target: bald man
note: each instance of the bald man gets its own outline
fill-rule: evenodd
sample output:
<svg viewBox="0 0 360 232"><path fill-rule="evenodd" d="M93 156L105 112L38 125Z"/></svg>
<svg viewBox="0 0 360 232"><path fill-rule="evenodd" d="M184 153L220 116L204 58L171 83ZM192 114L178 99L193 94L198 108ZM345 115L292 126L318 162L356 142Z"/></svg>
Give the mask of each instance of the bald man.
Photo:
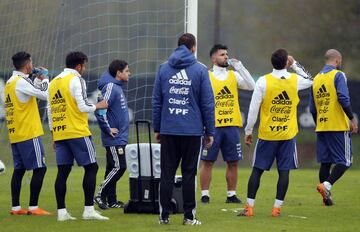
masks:
<svg viewBox="0 0 360 232"><path fill-rule="evenodd" d="M357 121L352 112L346 76L341 70L342 57L340 52L334 49L330 49L325 54L325 66L315 78L312 88L310 100L310 110L316 123L317 145L317 160L320 164L319 177L320 182L317 186L317 191L321 194L324 205L329 206L333 205L333 201L331 197L331 189L334 184L345 172L352 165L352 157L351 134L358 131Z"/></svg>

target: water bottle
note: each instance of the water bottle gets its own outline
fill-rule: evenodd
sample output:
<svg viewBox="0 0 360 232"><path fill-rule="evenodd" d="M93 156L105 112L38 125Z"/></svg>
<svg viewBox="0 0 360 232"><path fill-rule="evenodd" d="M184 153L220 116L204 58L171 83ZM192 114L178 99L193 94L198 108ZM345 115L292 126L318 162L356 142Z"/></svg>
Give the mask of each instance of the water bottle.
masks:
<svg viewBox="0 0 360 232"><path fill-rule="evenodd" d="M42 76L40 75L47 76L48 76L48 70L46 69L35 68L32 70L32 74L38 76Z"/></svg>
<svg viewBox="0 0 360 232"><path fill-rule="evenodd" d="M227 62L229 66L232 66L233 63L231 59L228 59Z"/></svg>
<svg viewBox="0 0 360 232"><path fill-rule="evenodd" d="M107 109L99 109L98 112L99 115L102 116L106 115ZM97 102L100 102L104 100L103 96L102 96L101 92L100 92L97 97Z"/></svg>

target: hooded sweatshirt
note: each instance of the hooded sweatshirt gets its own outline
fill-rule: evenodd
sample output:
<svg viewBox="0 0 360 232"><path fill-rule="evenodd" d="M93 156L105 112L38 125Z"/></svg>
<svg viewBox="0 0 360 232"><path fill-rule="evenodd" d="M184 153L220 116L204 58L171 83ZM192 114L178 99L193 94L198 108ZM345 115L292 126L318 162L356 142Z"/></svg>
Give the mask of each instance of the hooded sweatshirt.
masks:
<svg viewBox="0 0 360 232"><path fill-rule="evenodd" d="M127 101L123 92L122 87L123 82L118 80L113 77L107 72L104 72L101 76L98 82L98 89L100 90L104 100L108 103L108 107L106 111L100 110L96 111L95 115L98 121L99 126L101 129L101 136L102 142L104 147L113 146L122 146L127 145L128 141L129 125L129 119ZM112 137L110 133L110 128L117 128L119 132Z"/></svg>
<svg viewBox="0 0 360 232"><path fill-rule="evenodd" d="M213 93L208 73L207 67L196 60L195 56L191 52L186 46L182 45L175 49L169 58L168 61L160 65L155 81L154 86L152 103L153 107L153 123L154 131L166 135L197 136L201 136L205 134L210 136L214 135L214 100Z"/></svg>

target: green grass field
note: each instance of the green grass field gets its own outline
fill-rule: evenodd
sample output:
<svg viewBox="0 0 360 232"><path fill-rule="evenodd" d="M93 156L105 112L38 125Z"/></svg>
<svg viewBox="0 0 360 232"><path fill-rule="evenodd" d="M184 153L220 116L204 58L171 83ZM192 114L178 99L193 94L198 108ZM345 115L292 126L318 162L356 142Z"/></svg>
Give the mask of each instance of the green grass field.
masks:
<svg viewBox="0 0 360 232"><path fill-rule="evenodd" d="M277 173L275 169L264 174L257 197L255 209L255 216L251 218L239 218L234 211L238 211L244 205L225 204L226 186L223 163L220 161L214 171L211 189L211 203L207 205L199 204L197 210L199 219L203 222L202 226L190 230L201 231L283 231L360 231L359 213L360 209L360 198L358 194L360 190L360 167L357 152L360 148L360 135L353 136L354 165L333 188L334 207L323 207L321 198L315 189L318 181L317 166L315 159L315 136L312 130L301 130L298 136L299 161L301 169L291 172L290 185L280 219L270 217L276 189ZM83 205L82 179L83 171L80 167L74 167L68 181L67 208L72 215L78 218L77 221L57 223L56 218L56 205L54 187L56 172L55 156L47 127L44 125L45 136L43 138L48 168L40 198L40 206L54 213L53 216L46 217L24 216L10 216L9 211L11 206L10 187L10 182L12 171L12 163L11 152L4 124L0 123L0 159L4 161L8 169L5 174L0 176L0 232L15 231L59 232L74 231L184 231L189 229L181 225L183 215L172 215L171 224L166 226L158 226L158 215L150 215L124 214L121 209L113 209L102 212L111 219L105 222L81 220ZM251 171L250 166L253 148L243 147L244 158L239 169L238 195L241 199L246 200L246 193L247 181ZM103 177L105 162L104 150L101 146L98 126L92 126L92 130L99 164L98 186ZM118 198L124 201L129 200L128 181L127 171L118 184ZM21 198L21 205L26 209L29 199L29 185L32 173L28 173L24 176ZM135 141L133 127L130 133L130 143ZM148 136L142 131L142 142ZM200 199L200 189L198 188L198 199Z"/></svg>
<svg viewBox="0 0 360 232"><path fill-rule="evenodd" d="M360 224L359 220L360 202L358 195L360 191L360 170L350 170L345 175L333 188L333 195L335 203L333 207L322 206L320 196L315 189L317 182L317 171L312 169L296 170L291 173L289 190L282 211L282 216L274 219L270 216L275 194L277 172L273 170L264 174L257 197L255 209L255 216L251 218L239 218L233 210L238 210L244 205L225 204L225 191L224 168L215 168L213 175L213 180L211 188L211 203L207 205L198 203L197 216L203 222L202 226L194 228L186 228L181 225L183 215L171 215L171 225L158 225L158 215L123 214L122 209L114 209L103 211L103 215L110 217L109 221L102 222L98 221L85 221L80 219L83 208L83 195L81 185L83 170L75 166L68 180L67 209L79 220L68 222L56 222L56 215L44 217L38 216L11 216L8 212L11 206L10 189L11 170L7 170L5 175L0 176L0 231L35 231L40 232L59 231L63 232L68 231L183 231L193 230L198 231L326 231L359 231ZM53 186L57 170L53 167L49 167L40 198L40 206L56 214L56 206ZM241 168L239 172L238 195L244 200L246 195L246 184L251 170ZM129 200L127 173L118 184L118 195L121 200ZM22 206L26 207L29 199L29 183L31 176L29 172L24 178L21 198ZM99 169L98 184L101 179L104 169ZM198 188L198 199L200 198Z"/></svg>

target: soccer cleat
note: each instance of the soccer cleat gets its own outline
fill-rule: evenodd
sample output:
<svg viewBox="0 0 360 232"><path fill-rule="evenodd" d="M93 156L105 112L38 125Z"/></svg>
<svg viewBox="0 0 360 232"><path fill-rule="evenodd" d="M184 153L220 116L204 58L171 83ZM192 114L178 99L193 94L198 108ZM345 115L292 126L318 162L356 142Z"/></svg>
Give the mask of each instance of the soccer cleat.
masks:
<svg viewBox="0 0 360 232"><path fill-rule="evenodd" d="M323 199L323 204L326 206L330 206L334 205L334 203L331 197L327 199Z"/></svg>
<svg viewBox="0 0 360 232"><path fill-rule="evenodd" d="M250 217L254 216L253 211L253 206L247 205L249 204L246 204L244 210L237 215L238 216Z"/></svg>
<svg viewBox="0 0 360 232"><path fill-rule="evenodd" d="M89 211L84 211L82 217L85 220L109 220L109 218L101 215L100 213L95 210L91 210Z"/></svg>
<svg viewBox="0 0 360 232"><path fill-rule="evenodd" d="M199 222L199 220L195 218L191 220L192 219L186 219L186 217L183 221L183 225L189 225L193 226L196 225L194 226L200 225L202 224L200 220Z"/></svg>
<svg viewBox="0 0 360 232"><path fill-rule="evenodd" d="M334 204L332 198L331 199L331 194L330 190L327 190L324 185L325 184L321 183L317 186L317 190L321 195L323 199L323 202L325 206L332 206Z"/></svg>
<svg viewBox="0 0 360 232"><path fill-rule="evenodd" d="M124 203L120 201L118 201L112 204L108 204L108 208L124 208Z"/></svg>
<svg viewBox="0 0 360 232"><path fill-rule="evenodd" d="M27 215L28 213L28 211L24 209L19 209L21 210L11 210L10 213L12 215Z"/></svg>
<svg viewBox="0 0 360 232"><path fill-rule="evenodd" d="M210 197L206 195L205 195L201 197L201 202L205 204L210 203Z"/></svg>
<svg viewBox="0 0 360 232"><path fill-rule="evenodd" d="M40 208L38 208L34 210L28 210L27 214L29 215L40 216L45 216L52 215L51 213Z"/></svg>
<svg viewBox="0 0 360 232"><path fill-rule="evenodd" d="M238 196L234 195L230 197L227 197L226 202L227 203L242 203L242 201L238 198L236 197Z"/></svg>
<svg viewBox="0 0 360 232"><path fill-rule="evenodd" d="M109 208L110 207L106 204L105 200L104 202L100 195L96 195L98 196L95 196L94 201L94 203L96 203L100 209L105 210Z"/></svg>
<svg viewBox="0 0 360 232"><path fill-rule="evenodd" d="M276 207L273 207L272 210L272 217L279 217L280 215L280 213L281 209Z"/></svg>
<svg viewBox="0 0 360 232"><path fill-rule="evenodd" d="M159 222L159 224L162 225L166 225L170 223L169 218L161 219L160 217Z"/></svg>
<svg viewBox="0 0 360 232"><path fill-rule="evenodd" d="M57 221L63 221L72 220L76 220L76 218L71 216L67 211L65 214L58 214L57 219Z"/></svg>

